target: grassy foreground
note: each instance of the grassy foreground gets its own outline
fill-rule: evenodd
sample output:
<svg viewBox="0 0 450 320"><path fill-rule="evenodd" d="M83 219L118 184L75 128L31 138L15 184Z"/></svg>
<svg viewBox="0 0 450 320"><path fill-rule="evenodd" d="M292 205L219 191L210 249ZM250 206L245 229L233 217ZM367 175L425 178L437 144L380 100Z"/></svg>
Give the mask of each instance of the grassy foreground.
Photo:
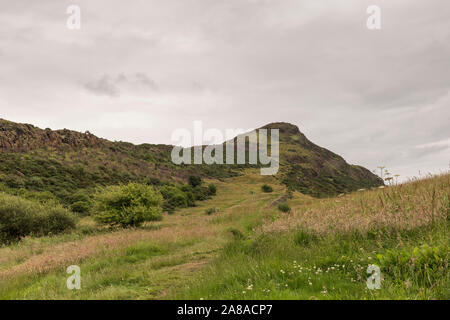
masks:
<svg viewBox="0 0 450 320"><path fill-rule="evenodd" d="M272 177L262 177L256 172L217 183L219 193L214 199L203 202L197 207L184 209L141 228L110 232L97 226L88 218L81 222L76 232L52 237L28 238L15 245L0 248L0 299L345 299L450 299L450 276L448 270L449 246L450 175L443 175L394 187L363 191L328 199L317 199L297 193L291 196ZM81 267L82 290L67 290L65 268L75 264ZM379 265L381 272L381 290L367 290L366 280L369 276L366 271L369 264ZM278 210L278 204L287 201L292 210L284 214ZM260 191L262 184L269 184L275 189L271 194Z"/></svg>

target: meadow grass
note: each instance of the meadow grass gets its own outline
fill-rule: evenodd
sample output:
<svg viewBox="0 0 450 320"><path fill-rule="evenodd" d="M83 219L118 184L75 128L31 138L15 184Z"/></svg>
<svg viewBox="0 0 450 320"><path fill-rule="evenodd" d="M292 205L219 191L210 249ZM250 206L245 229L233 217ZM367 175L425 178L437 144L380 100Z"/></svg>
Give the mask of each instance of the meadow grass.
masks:
<svg viewBox="0 0 450 320"><path fill-rule="evenodd" d="M448 271L449 248L450 178L448 174L421 180L415 180L403 185L382 189L362 191L336 198L317 200L297 193L289 202L293 209L292 214L284 215L270 223L266 223L247 239L237 238L227 246L199 278L186 285L183 290L173 297L184 299L446 299L450 298L450 275ZM372 264L379 265L382 273L382 286L380 290L368 290L366 283L368 276L367 267Z"/></svg>
<svg viewBox="0 0 450 320"><path fill-rule="evenodd" d="M217 182L219 188L217 196L210 200L204 201L196 207L183 209L172 215L166 215L162 221L149 223L139 228L107 230L96 225L88 218L83 219L75 232L51 237L33 238L29 237L14 245L0 248L0 299L146 299L163 298L187 281L228 243L233 239L233 230L241 234L252 232L255 227L263 224L263 220L270 216L275 210L264 208L266 204L282 194L284 190L282 186L274 187L275 191L269 195L257 192L264 182L274 182L273 178L265 178L255 174L247 181L241 177L235 178L235 183ZM67 275L64 269L73 264L81 266L82 276L82 289L71 291L66 288ZM211 216L205 215L205 209L212 206L216 207L219 213Z"/></svg>
<svg viewBox="0 0 450 320"><path fill-rule="evenodd" d="M450 286L448 268L450 191L449 174L382 189L367 190L327 199L317 199L297 192L287 198L287 189L272 177L262 177L257 170L249 170L246 175L221 181L214 181L218 188L216 197L201 203L196 207L183 209L172 215L166 215L162 221L148 223L140 228L108 230L97 225L89 218L82 219L74 232L50 237L34 238L28 237L15 245L0 247L0 299L449 299ZM82 290L70 290L66 288L66 268L73 264L81 266ZM368 290L366 286L368 264L380 265L383 279L381 290ZM291 210L285 213L277 209L280 201L287 202ZM266 194L260 190L263 184L271 185L274 191ZM215 208L216 212L210 215L204 214L207 208Z"/></svg>
<svg viewBox="0 0 450 320"><path fill-rule="evenodd" d="M393 231L389 233L381 232L373 236L355 233L318 236L313 236L303 231L262 234L252 239L236 239L226 247L218 258L202 272L201 276L185 286L183 290L173 297L179 299L449 299L450 280L448 270L448 251L449 247L448 230L448 221L441 225L418 228L409 232ZM402 256L405 252L409 259L414 258L413 251L424 245L439 249L440 255L436 261L431 258L428 266L412 265L409 260L404 261L405 267L394 263L384 267L378 256L387 254ZM382 283L380 290L368 290L366 285L367 267L372 264L381 265Z"/></svg>

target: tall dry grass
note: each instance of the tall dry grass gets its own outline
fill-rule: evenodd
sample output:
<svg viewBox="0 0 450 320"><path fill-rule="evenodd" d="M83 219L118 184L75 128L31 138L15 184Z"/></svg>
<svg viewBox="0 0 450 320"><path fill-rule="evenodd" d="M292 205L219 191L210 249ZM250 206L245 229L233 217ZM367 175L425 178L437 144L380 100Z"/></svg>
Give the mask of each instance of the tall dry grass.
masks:
<svg viewBox="0 0 450 320"><path fill-rule="evenodd" d="M444 219L449 219L450 201L450 174L447 173L425 179L414 179L400 185L378 189L361 191L336 198L325 199L312 201L312 199L300 194L295 194L293 199L290 203L292 207L292 213L260 228L262 232L281 231L287 231L302 228L320 234L337 233L358 231L363 233L378 229L401 229L408 230L425 225L438 223Z"/></svg>

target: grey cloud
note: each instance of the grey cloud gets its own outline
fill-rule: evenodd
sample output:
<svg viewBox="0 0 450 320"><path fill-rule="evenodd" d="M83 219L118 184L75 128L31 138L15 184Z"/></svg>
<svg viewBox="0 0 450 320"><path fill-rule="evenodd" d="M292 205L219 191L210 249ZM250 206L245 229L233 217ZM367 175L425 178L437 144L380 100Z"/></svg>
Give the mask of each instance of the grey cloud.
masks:
<svg viewBox="0 0 450 320"><path fill-rule="evenodd" d="M410 150L409 155L412 158L418 158L427 156L431 156L436 153L439 153L445 150L449 149L449 145L432 145L428 146L420 147Z"/></svg>
<svg viewBox="0 0 450 320"><path fill-rule="evenodd" d="M103 76L97 80L92 81L85 84L85 88L89 91L95 94L100 95L104 95L112 97L119 97L123 91L124 92L143 89L153 91L157 91L157 86L155 82L146 75L142 73L137 73L130 75L126 75L122 73L114 77L107 75Z"/></svg>
<svg viewBox="0 0 450 320"><path fill-rule="evenodd" d="M146 75L142 73L136 73L135 76L137 82L152 90L157 90L157 86L155 82Z"/></svg>
<svg viewBox="0 0 450 320"><path fill-rule="evenodd" d="M102 95L106 95L112 97L116 97L120 96L120 91L117 85L118 80L112 80L108 75L107 77L106 75L101 78L95 81L90 82L85 85L85 88L95 94Z"/></svg>

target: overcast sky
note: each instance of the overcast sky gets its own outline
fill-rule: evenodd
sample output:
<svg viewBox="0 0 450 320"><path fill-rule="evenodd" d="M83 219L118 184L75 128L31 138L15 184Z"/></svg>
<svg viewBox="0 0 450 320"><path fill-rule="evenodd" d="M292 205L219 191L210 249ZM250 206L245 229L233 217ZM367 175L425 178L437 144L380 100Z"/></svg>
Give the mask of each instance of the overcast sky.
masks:
<svg viewBox="0 0 450 320"><path fill-rule="evenodd" d="M0 0L0 118L56 129L67 128L82 131L88 130L101 137L138 143L171 143L171 133L178 128L192 128L193 120L202 120L205 128L255 128L271 122L282 121L294 123L312 141L341 155L350 163L362 165L372 170L381 164L404 177L449 169L450 159L450 5L449 0L332 0L129 0L38 0ZM81 7L81 30L68 30L66 8L73 3ZM368 30L366 8L373 3L381 8L381 30Z"/></svg>

